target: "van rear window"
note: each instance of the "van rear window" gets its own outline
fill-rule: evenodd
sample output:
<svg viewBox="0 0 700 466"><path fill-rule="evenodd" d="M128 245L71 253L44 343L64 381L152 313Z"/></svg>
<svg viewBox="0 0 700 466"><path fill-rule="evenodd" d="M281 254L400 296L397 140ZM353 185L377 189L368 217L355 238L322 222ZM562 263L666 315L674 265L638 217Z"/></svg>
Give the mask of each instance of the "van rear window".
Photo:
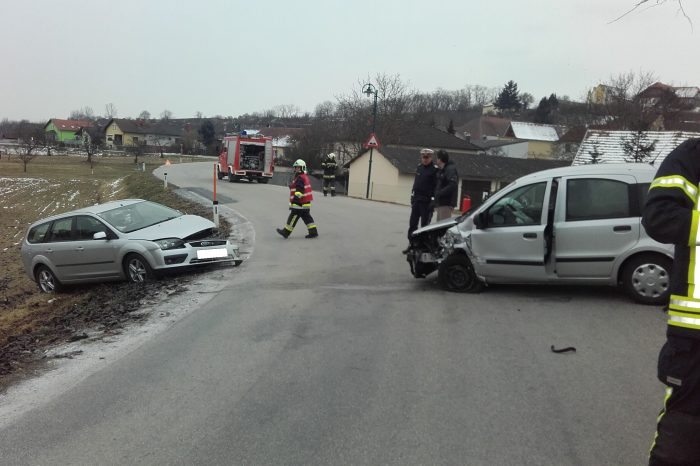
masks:
<svg viewBox="0 0 700 466"><path fill-rule="evenodd" d="M567 181L566 221L576 221L615 218L625 218L630 216L630 202L628 184L620 181L608 179L573 179Z"/></svg>

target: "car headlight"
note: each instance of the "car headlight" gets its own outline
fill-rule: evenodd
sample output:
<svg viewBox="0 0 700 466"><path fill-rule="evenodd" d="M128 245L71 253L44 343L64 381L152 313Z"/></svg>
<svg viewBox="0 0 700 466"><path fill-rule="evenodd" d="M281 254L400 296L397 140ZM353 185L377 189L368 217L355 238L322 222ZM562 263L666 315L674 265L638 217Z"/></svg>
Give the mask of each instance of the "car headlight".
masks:
<svg viewBox="0 0 700 466"><path fill-rule="evenodd" d="M449 249L453 248L455 244L461 243L463 241L461 236L459 232L455 232L450 229L442 236L441 240L442 246Z"/></svg>
<svg viewBox="0 0 700 466"><path fill-rule="evenodd" d="M173 249L180 248L184 246L184 242L180 239L174 238L165 238L167 239L162 239L154 241L162 250L168 250Z"/></svg>

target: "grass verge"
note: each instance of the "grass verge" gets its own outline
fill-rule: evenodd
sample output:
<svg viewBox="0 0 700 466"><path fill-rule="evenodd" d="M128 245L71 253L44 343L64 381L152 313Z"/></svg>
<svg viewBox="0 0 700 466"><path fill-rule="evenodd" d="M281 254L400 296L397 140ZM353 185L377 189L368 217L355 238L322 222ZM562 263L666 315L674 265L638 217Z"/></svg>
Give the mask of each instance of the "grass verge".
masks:
<svg viewBox="0 0 700 466"><path fill-rule="evenodd" d="M175 291L182 288L178 277L155 281L144 286L136 286L126 283L113 283L72 287L65 292L54 295L40 294L36 285L25 273L21 262L20 245L29 224L42 218L94 204L122 198L141 198L155 201L186 212L208 218L212 215L210 209L183 199L164 187L161 181L152 176L151 171L163 163L164 159L153 157L141 157L137 166L131 157L98 158L92 166L86 162L84 157L64 156L36 157L27 167L27 173L22 171L22 164L4 157L0 162L0 281L0 391L17 378L33 372L36 368L33 362L39 360L48 346L81 337L82 329L95 326L106 334L115 334L126 322L144 319L139 309L146 299L164 287L169 287ZM231 226L221 219L221 235L227 237ZM144 162L147 166L145 171L138 170Z"/></svg>

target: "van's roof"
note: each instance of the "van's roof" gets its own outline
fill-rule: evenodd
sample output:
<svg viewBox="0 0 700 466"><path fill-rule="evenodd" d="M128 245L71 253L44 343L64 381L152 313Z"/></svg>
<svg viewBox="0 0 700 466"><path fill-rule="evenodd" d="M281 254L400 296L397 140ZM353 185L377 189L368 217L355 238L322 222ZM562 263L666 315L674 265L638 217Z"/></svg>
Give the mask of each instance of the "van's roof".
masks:
<svg viewBox="0 0 700 466"><path fill-rule="evenodd" d="M532 173L524 176L515 181L519 184L525 182L534 181L538 179L562 176L601 175L632 175L640 181L652 181L658 168L646 163L618 163L616 164L590 164L555 168Z"/></svg>

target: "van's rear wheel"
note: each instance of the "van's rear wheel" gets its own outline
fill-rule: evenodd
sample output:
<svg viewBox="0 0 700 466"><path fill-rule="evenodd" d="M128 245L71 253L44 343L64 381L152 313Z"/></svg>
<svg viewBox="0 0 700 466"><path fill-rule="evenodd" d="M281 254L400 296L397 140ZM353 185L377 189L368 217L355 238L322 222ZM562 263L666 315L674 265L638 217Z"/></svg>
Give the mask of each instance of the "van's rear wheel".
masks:
<svg viewBox="0 0 700 466"><path fill-rule="evenodd" d="M477 293L482 291L484 285L477 277L473 267L468 257L463 254L454 254L447 257L440 265L438 269L438 278L443 287L448 291L461 292Z"/></svg>
<svg viewBox="0 0 700 466"><path fill-rule="evenodd" d="M672 264L672 260L665 256L658 254L642 254L631 259L624 267L621 274L621 278L622 286L626 293L635 301L642 304L659 305L667 303L669 296L670 277Z"/></svg>

